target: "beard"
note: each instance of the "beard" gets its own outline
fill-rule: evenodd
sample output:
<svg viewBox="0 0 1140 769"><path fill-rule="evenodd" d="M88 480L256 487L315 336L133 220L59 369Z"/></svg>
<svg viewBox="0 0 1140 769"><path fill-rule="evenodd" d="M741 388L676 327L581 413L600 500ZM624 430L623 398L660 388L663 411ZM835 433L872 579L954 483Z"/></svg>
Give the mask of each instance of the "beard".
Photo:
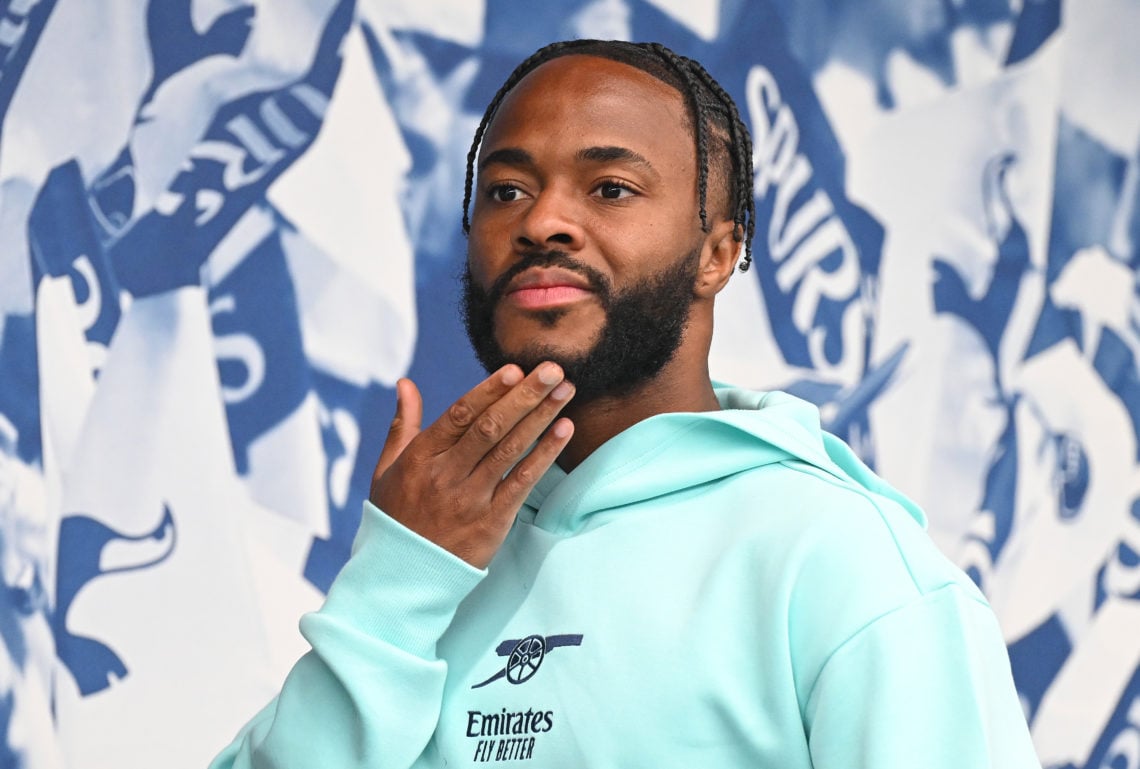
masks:
<svg viewBox="0 0 1140 769"><path fill-rule="evenodd" d="M498 277L488 290L478 285L467 268L463 276L463 315L468 336L479 362L490 373L512 362L528 373L545 360L560 364L568 381L576 385L575 403L580 405L606 396L623 397L657 376L677 352L690 315L699 263L699 250L694 250L648 279L617 293L606 277L591 267L573 260L563 251L545 251L528 254ZM529 267L562 267L585 277L604 311L605 323L592 347L577 354L561 353L549 345L536 344L508 353L497 343L494 314L508 283ZM569 310L558 308L536 313L538 321L552 329Z"/></svg>

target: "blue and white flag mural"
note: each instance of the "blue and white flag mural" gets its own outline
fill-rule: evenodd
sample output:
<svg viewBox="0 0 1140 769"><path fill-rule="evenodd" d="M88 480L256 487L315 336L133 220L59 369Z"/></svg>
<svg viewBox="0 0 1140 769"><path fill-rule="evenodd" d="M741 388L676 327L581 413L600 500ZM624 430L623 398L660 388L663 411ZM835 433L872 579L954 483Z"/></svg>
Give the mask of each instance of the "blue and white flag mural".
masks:
<svg viewBox="0 0 1140 769"><path fill-rule="evenodd" d="M1140 45L1140 0L273 0L0 0L0 767L67 769L203 766L274 692L304 646L295 622L320 599L347 556L401 375L417 379L432 417L480 377L454 306L465 245L460 226L464 156L482 108L513 65L543 43L576 36L660 41L705 63L737 100L755 137L756 263L722 294L711 367L715 378L753 387L787 389L819 403L826 425L929 511L935 542L985 590L999 618L1042 765L1056 769L1140 769Z"/></svg>

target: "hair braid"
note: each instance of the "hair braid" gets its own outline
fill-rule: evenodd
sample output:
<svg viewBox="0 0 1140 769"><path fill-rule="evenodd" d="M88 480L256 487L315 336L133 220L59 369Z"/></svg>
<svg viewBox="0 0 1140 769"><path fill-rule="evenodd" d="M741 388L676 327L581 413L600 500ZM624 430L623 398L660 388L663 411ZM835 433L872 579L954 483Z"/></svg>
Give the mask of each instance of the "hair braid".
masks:
<svg viewBox="0 0 1140 769"><path fill-rule="evenodd" d="M692 60L677 54L660 43L651 43L646 46L670 64L683 80L686 87L683 92L689 102L689 108L693 111L698 175L699 214L703 231L708 232L707 199L708 162L707 128L708 112L704 101L698 95L699 85L691 68Z"/></svg>
<svg viewBox="0 0 1140 769"><path fill-rule="evenodd" d="M695 61L689 60L692 66L705 87L717 98L719 107L725 111L729 134L729 147L733 154L735 174L732 182L735 224L734 239L745 242L745 255L740 266L741 271L747 271L751 263L751 245L754 233L755 219L753 188L752 145L750 134L743 122L733 99L702 65Z"/></svg>

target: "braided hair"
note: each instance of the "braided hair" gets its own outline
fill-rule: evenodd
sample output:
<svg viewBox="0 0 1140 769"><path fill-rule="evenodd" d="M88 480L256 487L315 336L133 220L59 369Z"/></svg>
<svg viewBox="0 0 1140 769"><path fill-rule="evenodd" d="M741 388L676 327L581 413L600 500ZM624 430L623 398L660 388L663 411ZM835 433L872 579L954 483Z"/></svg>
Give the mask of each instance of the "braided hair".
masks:
<svg viewBox="0 0 1140 769"><path fill-rule="evenodd" d="M467 156L463 209L463 231L470 232L469 208L471 203L475 165L480 145L488 126L508 93L528 74L542 64L559 57L576 54L605 58L640 69L676 89L684 97L694 133L697 154L699 215L703 231L708 232L707 194L710 150L709 143L710 132L715 134L720 145L714 145L712 155L720 165L734 226L733 237L738 242L744 241L745 255L739 267L742 272L750 267L752 256L752 242L755 225L751 137L732 98L702 65L692 59L679 55L660 43L638 43L584 39L556 42L541 48L516 67L491 100L476 131Z"/></svg>

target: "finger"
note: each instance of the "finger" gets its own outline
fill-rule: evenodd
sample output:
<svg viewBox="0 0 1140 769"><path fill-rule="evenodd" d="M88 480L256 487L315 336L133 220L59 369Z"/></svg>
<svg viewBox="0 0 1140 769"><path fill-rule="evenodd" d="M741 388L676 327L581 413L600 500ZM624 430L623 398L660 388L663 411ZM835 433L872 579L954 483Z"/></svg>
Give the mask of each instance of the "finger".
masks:
<svg viewBox="0 0 1140 769"><path fill-rule="evenodd" d="M456 442L453 453L457 466L466 467L468 474L508 436L522 419L539 407L564 377L561 367L551 362L544 362L536 367L529 375L475 418L470 427ZM507 447L513 449L515 459L529 446L529 440L524 445ZM549 413L545 424L532 436L531 441L554 417L557 411Z"/></svg>
<svg viewBox="0 0 1140 769"><path fill-rule="evenodd" d="M523 416L504 438L490 448L472 472L473 478L492 487L498 483L513 465L521 459L550 427L558 415L573 397L576 388L569 382L563 381L554 387L546 397L531 411Z"/></svg>
<svg viewBox="0 0 1140 769"><path fill-rule="evenodd" d="M536 484L554 463L573 436L574 426L570 419L563 417L554 422L538 441L532 450L505 476L496 489L492 499L492 509L504 515L514 516Z"/></svg>
<svg viewBox="0 0 1140 769"><path fill-rule="evenodd" d="M467 432L478 417L491 405L499 400L524 379L523 371L516 365L508 363L468 392L453 404L431 425L424 431L430 453L440 453L449 449Z"/></svg>
<svg viewBox="0 0 1140 769"><path fill-rule="evenodd" d="M422 397L416 385L410 379L402 378L396 383L396 412L392 421L382 450L373 474L373 486L388 468L392 465L407 446L420 432L422 420L423 406Z"/></svg>

